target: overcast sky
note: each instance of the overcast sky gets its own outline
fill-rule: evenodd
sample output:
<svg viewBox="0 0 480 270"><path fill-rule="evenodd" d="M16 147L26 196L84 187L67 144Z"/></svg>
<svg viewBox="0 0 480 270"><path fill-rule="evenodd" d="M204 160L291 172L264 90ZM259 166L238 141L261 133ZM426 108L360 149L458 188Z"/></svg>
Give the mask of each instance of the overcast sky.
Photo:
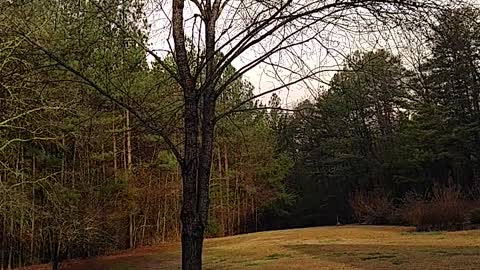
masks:
<svg viewBox="0 0 480 270"><path fill-rule="evenodd" d="M358 32L344 31L340 29L330 28L324 31L328 34L329 45L328 49L308 47L308 53L302 53L302 61L311 69L317 70L321 68L330 71L321 73L313 80L309 80L276 92L282 98L282 106L291 107L303 99L312 98L320 89L328 87L327 84L336 69L340 69L345 56L357 50L367 50L385 48L397 54L401 54L408 65L412 55L421 50L424 45L416 39L415 33L411 33L410 40L394 31L377 26L382 31L375 33L366 33L359 27ZM155 1L146 9L152 11L147 15L151 24L150 47L161 55L165 53L164 50L169 50L169 46L173 46L173 42L170 39L170 45L167 41L169 34L168 19L171 13L169 4L159 4ZM244 77L255 86L255 95L278 86L297 78L285 70L276 72L266 62L249 71ZM267 43L262 47L256 47L244 53L233 62L234 67L238 69L257 57L262 53L261 48L269 47ZM191 18L196 9L190 5L190 1L186 1L185 16L187 20L186 33L190 33L188 24L193 25ZM270 58L272 62L278 63L282 54ZM271 95L266 95L261 100L266 103ZM281 59L283 65L289 65L289 60ZM295 59L292 63L294 66Z"/></svg>

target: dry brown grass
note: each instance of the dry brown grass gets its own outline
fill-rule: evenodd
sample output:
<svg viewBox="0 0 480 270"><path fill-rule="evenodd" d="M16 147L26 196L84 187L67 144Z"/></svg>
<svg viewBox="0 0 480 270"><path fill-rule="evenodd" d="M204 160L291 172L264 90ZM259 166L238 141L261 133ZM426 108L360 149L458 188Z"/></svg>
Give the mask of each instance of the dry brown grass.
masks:
<svg viewBox="0 0 480 270"><path fill-rule="evenodd" d="M280 270L284 269L367 270L401 269L436 270L447 269L451 270L468 269L475 270L480 269L480 231L415 233L412 228L404 227L356 226L343 226L341 227L325 227L265 232L218 239L207 240L204 260L206 269L253 269ZM148 249L143 252L135 252L66 264L62 269L90 269L123 270L157 269L162 270L179 269L179 244L173 244L162 247Z"/></svg>

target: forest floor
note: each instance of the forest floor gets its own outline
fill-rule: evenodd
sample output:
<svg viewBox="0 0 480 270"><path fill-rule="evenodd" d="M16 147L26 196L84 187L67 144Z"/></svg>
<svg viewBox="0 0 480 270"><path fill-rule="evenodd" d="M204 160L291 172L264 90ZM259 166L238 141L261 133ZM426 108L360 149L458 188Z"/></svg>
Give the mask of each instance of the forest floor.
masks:
<svg viewBox="0 0 480 270"><path fill-rule="evenodd" d="M480 231L440 232L418 233L407 227L365 226L340 226L338 227L324 227L263 232L216 239L210 239L206 241L204 256L204 269L264 269L268 270L297 269L307 270L311 269L336 270L381 270L385 269L434 270L480 269ZM162 270L179 269L180 253L178 244L169 244L162 246L138 249L111 256L100 257L92 259L73 261L64 263L61 269L80 270Z"/></svg>

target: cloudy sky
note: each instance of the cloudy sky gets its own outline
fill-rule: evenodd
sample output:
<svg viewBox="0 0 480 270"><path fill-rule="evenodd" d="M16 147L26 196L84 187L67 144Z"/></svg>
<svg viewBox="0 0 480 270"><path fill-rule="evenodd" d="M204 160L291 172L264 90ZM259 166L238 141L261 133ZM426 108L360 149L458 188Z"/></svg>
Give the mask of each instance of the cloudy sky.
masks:
<svg viewBox="0 0 480 270"><path fill-rule="evenodd" d="M411 40L399 35L395 30L386 28L382 25L369 24L369 30L359 23L346 30L333 25L317 29L318 36L328 43L321 46L313 43L307 44L288 53L281 53L273 56L264 63L249 71L244 77L254 85L256 94L260 93L297 79L303 74L310 71L323 71L312 79L304 81L293 86L281 90L276 93L281 97L283 106L291 107L303 99L311 98L322 89L328 88L328 82L335 71L341 68L346 55L358 50L385 48L404 55L406 60L423 45L415 41L415 37L411 36ZM163 2L153 1L149 8L149 19L151 26L150 47L161 55L165 53L174 45L170 37L169 19L171 12L169 0ZM233 62L234 67L240 68L262 54L271 45L267 43L252 48L244 53ZM186 31L187 35L195 31L195 21L192 15L197 12L195 7L188 0L184 14L186 21ZM231 15L227 10L218 23L219 27L224 21L228 21ZM268 102L270 95L266 95L260 99L264 102ZM296 71L296 75L286 70L290 68ZM276 65L286 68L272 68ZM297 55L292 58L292 54Z"/></svg>

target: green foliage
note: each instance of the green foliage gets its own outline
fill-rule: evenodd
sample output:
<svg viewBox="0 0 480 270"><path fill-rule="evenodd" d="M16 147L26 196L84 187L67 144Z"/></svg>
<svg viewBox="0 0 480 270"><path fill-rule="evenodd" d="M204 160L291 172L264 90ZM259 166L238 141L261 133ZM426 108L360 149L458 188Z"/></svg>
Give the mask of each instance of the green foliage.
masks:
<svg viewBox="0 0 480 270"><path fill-rule="evenodd" d="M326 223L335 224L339 215L341 219L347 219L349 195L358 187L373 185L386 189L393 184L394 169L392 165L396 160L394 145L397 116L396 111L404 102L402 98L406 95L406 89L398 81L407 74L399 59L386 51L380 50L375 52L355 53L350 57L344 70L334 75L329 89L320 95L314 102L306 101L297 106L299 112L289 116L279 134L282 147L296 162L289 174L290 185L298 196L297 202L291 211L294 220L300 224L311 225Z"/></svg>
<svg viewBox="0 0 480 270"><path fill-rule="evenodd" d="M221 232L221 228L218 222L218 221L210 219L206 228L205 233L207 237L218 237L222 235Z"/></svg>
<svg viewBox="0 0 480 270"><path fill-rule="evenodd" d="M184 101L175 79L158 62L148 64L143 46L147 46L148 27L144 19L144 1L133 0L85 1L64 2L35 0L17 4L0 2L0 162L0 228L8 237L0 237L0 254L12 253L9 259L0 261L0 268L95 255L126 248L180 240L180 208L182 201L182 182L179 164L158 132L160 128L171 134L172 141L182 150ZM261 216L268 207L290 200L284 181L290 162L277 148L269 113L264 110L252 113L240 111L261 109L264 105L252 100L239 107L239 112L228 115L217 125L211 183L211 220L207 229L208 236L223 236L256 230ZM216 115L221 115L253 95L253 86L240 78L229 86L219 98ZM111 101L110 97L133 108L135 112L151 119L149 123L142 122L131 112ZM235 69L230 65L221 79L225 80L234 74ZM173 57L167 54L165 63L174 70ZM100 93L86 78L105 92ZM64 62L60 66L52 55ZM79 72L75 75L67 66Z"/></svg>
<svg viewBox="0 0 480 270"><path fill-rule="evenodd" d="M407 70L400 58L384 50L357 52L347 57L343 70L336 73L330 81L329 88L321 92L315 100L302 102L296 108L299 112L288 115L280 124L278 139L282 150L295 162L287 177L290 190L298 196L295 204L287 209L292 222L286 226L303 226L323 224L335 224L338 216L340 222L350 222L355 213L376 209L368 198L375 195L375 190L383 190L392 196L388 204L393 208L397 207L409 191L424 193L437 185L459 185L466 194L478 181L480 149L480 84L477 65L480 36L477 28L479 19L478 10L466 8L439 12L437 16L437 22L426 34L432 54L414 70ZM424 222L432 222L436 219L457 224L468 209L460 211L461 205L447 203L449 215L427 211ZM368 195L351 209L352 193L359 190ZM379 213L380 223L394 223L387 217L388 209ZM399 221L395 214L393 219Z"/></svg>
<svg viewBox="0 0 480 270"><path fill-rule="evenodd" d="M8 263L2 260L0 268L49 261L56 258L96 255L108 251L179 239L180 234L181 176L179 164L158 130L171 134L173 144L182 150L184 101L177 83L166 69L176 70L172 54L165 56L165 66L153 61L149 66L145 52L149 28L145 19L146 2L137 0L73 1L34 0L16 3L9 1L0 3L0 200L0 228L8 237L1 237L2 254L11 253ZM399 57L385 50L355 52L344 62L344 68L333 76L329 86L314 99L301 102L293 113L281 112L281 98L274 93L267 106L255 100L243 103L254 95L254 86L241 78L232 83L218 98L215 115L222 117L215 129L210 196L211 200L207 235L214 237L248 232L262 228L331 224L351 221L353 216L370 223L392 222L386 216L411 189L422 193L438 183L454 182L466 190L478 180L480 149L480 91L477 65L480 40L477 10L466 9L441 12L429 36L431 56L422 63L417 73L407 70ZM423 211L419 223L459 221L461 204L435 198L412 209L450 209L447 219L442 212ZM366 193L351 210L351 194L357 189ZM238 71L229 65L219 80L223 83ZM191 65L195 68L194 42L189 41ZM137 115L111 101L111 97L134 110ZM149 122L139 120L136 115L148 116ZM383 197L372 190L385 190ZM59 66L55 58L64 62Z"/></svg>
<svg viewBox="0 0 480 270"><path fill-rule="evenodd" d="M158 153L158 161L163 168L170 169L170 170L175 168L179 165L178 164L173 154L169 151L162 151Z"/></svg>

